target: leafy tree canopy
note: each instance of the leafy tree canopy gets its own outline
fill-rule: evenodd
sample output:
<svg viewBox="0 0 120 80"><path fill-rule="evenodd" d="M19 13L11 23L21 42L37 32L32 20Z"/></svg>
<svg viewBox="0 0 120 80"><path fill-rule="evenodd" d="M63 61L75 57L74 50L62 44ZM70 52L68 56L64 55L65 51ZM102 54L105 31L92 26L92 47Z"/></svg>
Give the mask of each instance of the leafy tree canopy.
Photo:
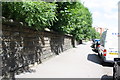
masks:
<svg viewBox="0 0 120 80"><path fill-rule="evenodd" d="M53 30L69 34L73 35L77 40L83 39L85 38L85 34L87 34L88 28L91 27L92 27L92 17L90 12L84 5L79 2L60 2L55 3L57 4L57 14L56 12L58 20L58 21L53 24L55 25L51 26L51 30L52 28Z"/></svg>
<svg viewBox="0 0 120 80"><path fill-rule="evenodd" d="M54 23L52 22L57 20L57 19L55 15L56 5L57 4L45 2L3 2L2 4L3 8L2 9L3 13L2 11L3 16L8 17L6 18L10 18L16 21L20 21L25 23L30 27L32 27L38 30L42 30L44 28L48 26L50 26Z"/></svg>
<svg viewBox="0 0 120 80"><path fill-rule="evenodd" d="M79 40L86 39L96 38L99 37L99 33L96 32L94 28L92 28L92 15L91 13L82 3L78 2L45 2L41 1L39 2L3 2L2 5L2 15L7 18L12 19L16 21L22 22L28 25L29 27L34 28L37 30L44 30L45 28L49 28L51 30L61 33L73 35L74 38L79 41Z"/></svg>

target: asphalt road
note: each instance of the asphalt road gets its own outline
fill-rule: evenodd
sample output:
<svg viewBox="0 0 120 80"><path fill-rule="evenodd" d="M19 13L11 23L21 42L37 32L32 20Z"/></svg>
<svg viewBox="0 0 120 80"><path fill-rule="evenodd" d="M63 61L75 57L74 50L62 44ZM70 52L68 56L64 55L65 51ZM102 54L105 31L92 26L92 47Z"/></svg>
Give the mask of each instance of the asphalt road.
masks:
<svg viewBox="0 0 120 80"><path fill-rule="evenodd" d="M46 61L39 65L35 66L31 68L32 71L31 72L23 73L19 75L14 76L17 78L97 78L101 80L112 80L112 65L110 63L106 63L103 67L103 65L101 65L100 59L97 55L97 53L93 52L91 46L90 48L91 44L92 43L88 42L77 46L76 48L70 49L64 52L59 55L52 58ZM105 79L105 78L109 78L110 79Z"/></svg>

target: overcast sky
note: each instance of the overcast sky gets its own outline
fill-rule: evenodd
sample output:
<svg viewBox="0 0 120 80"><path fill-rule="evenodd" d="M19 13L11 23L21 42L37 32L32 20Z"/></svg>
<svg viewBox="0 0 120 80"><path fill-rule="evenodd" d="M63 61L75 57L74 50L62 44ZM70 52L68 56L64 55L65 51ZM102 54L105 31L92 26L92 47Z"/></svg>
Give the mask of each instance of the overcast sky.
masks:
<svg viewBox="0 0 120 80"><path fill-rule="evenodd" d="M81 0L83 4L87 7L88 7L88 8L92 14L93 20L93 27L102 27L111 28L118 27L118 3L120 0Z"/></svg>

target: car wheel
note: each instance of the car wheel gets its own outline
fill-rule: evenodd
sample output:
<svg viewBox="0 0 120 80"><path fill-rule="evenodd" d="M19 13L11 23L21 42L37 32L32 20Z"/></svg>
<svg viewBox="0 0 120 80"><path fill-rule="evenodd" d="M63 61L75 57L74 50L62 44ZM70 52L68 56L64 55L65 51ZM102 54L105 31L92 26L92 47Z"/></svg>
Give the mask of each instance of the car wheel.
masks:
<svg viewBox="0 0 120 80"><path fill-rule="evenodd" d="M99 52L98 55L99 53L98 57L99 55L102 60L102 53L100 54Z"/></svg>
<svg viewBox="0 0 120 80"><path fill-rule="evenodd" d="M116 69L118 66L115 64L113 68L113 80L120 80Z"/></svg>
<svg viewBox="0 0 120 80"><path fill-rule="evenodd" d="M100 54L98 52L98 56L100 59Z"/></svg>
<svg viewBox="0 0 120 80"><path fill-rule="evenodd" d="M113 80L118 80L117 77L117 71L116 73L115 68L113 68Z"/></svg>
<svg viewBox="0 0 120 80"><path fill-rule="evenodd" d="M101 58L101 65L104 66L105 64L104 60Z"/></svg>

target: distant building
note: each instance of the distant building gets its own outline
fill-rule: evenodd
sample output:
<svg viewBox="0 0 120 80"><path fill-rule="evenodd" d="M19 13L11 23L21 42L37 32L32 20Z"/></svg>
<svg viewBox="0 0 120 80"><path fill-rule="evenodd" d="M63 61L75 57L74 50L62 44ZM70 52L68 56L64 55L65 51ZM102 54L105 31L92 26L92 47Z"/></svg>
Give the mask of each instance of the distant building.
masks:
<svg viewBox="0 0 120 80"><path fill-rule="evenodd" d="M100 37L102 34L107 28L98 27L94 27L96 31L100 33Z"/></svg>

